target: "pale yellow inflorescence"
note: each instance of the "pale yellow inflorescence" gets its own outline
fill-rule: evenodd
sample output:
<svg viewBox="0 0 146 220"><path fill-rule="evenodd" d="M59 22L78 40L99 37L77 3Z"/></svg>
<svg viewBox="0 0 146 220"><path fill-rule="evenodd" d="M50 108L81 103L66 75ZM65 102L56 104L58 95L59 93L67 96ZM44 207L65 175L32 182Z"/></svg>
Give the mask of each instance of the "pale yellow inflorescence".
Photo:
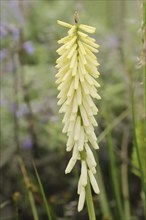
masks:
<svg viewBox="0 0 146 220"><path fill-rule="evenodd" d="M98 149L97 139L94 130L94 126L98 126L94 116L99 111L93 101L93 98L100 99L100 97L97 92L98 87L100 87L99 83L94 79L99 77L99 72L97 71L97 67L99 64L94 53L97 53L99 45L95 43L94 39L90 37L85 33L94 33L96 29L93 27L81 24L76 23L73 25L57 20L59 24L69 29L67 36L58 41L59 44L64 44L56 52L61 56L57 59L57 63L56 67L59 69L56 75L57 78L56 83L59 84L58 87L59 92L58 97L59 98L58 105L61 105L59 112L64 113L63 122L64 125L63 132L67 134L68 138L66 150L68 151L72 151L72 156L66 168L65 173L69 173L73 168L77 160L81 160L81 172L78 184L78 189L77 191L79 195L78 210L80 212L83 208L85 200L85 188L87 184L89 177L90 182L95 193L99 193L98 185L94 176L96 172L96 162L93 154L91 149L89 145L91 145L94 149Z"/></svg>

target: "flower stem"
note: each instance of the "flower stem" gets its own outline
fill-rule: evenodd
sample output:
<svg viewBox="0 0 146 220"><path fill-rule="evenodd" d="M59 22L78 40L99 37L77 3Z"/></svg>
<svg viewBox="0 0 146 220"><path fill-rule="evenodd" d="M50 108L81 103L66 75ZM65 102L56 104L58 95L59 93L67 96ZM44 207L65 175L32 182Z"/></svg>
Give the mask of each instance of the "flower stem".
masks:
<svg viewBox="0 0 146 220"><path fill-rule="evenodd" d="M86 188L86 200L88 212L89 218L89 220L96 220L95 211L94 207L93 200L91 192L90 181L89 182L89 177L88 175L88 180Z"/></svg>

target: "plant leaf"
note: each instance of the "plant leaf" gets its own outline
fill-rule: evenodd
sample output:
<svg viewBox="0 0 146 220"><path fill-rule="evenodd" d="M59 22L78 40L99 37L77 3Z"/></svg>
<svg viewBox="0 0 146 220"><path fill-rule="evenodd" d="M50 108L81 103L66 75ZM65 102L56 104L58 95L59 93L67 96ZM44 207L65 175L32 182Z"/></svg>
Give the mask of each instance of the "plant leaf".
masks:
<svg viewBox="0 0 146 220"><path fill-rule="evenodd" d="M145 167L146 159L146 146L145 142L144 127L144 120L142 120L138 122L136 126L136 131L137 139L139 150L140 157L143 170L145 179L144 180L146 183L146 165ZM133 168L132 171L135 175L140 176L140 171L139 171L140 169L137 157L136 149L134 146L132 156L132 163L136 169Z"/></svg>

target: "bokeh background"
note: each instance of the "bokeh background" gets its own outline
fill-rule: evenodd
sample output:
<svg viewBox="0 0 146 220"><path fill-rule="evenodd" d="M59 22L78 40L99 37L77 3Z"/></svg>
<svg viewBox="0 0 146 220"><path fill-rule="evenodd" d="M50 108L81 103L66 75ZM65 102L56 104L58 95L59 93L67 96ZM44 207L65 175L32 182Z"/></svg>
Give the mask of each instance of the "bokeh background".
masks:
<svg viewBox="0 0 146 220"><path fill-rule="evenodd" d="M93 195L97 219L119 219L117 208L117 202L115 198L110 163L113 154L117 177L116 179L119 190L120 199L123 209L130 206L130 217L126 219L124 215L122 220L142 220L144 217L140 178L133 142L131 106L131 95L134 90L135 98L136 130L140 141L142 126L142 122L144 118L143 101L143 70L139 66L139 58L142 50L141 35L142 9L140 0L105 0L101 1L75 0L56 1L44 0L1 0L1 24L0 28L1 42L0 54L1 74L1 157L0 163L1 175L0 204L1 220L21 219L33 220L33 214L28 191L31 191L38 213L40 220L48 220L32 162L34 162L40 177L51 212L52 220L87 220L88 216L86 207L81 213L77 213L77 203L78 197L76 193L78 174L80 167L76 166L71 175L65 175L64 170L71 155L65 151L67 137L62 133L62 116L58 114L57 98L57 91L55 83L55 61L58 57L56 52L58 40L67 34L67 30L56 23L58 19L70 23L74 23L73 16L76 9L80 12L80 22L97 28L94 37L100 48L97 58L100 64L99 69L100 74L99 82L101 86L99 93L103 99L96 103L99 109L97 120L99 125L96 131L100 148L94 155L98 156L97 175L100 186L101 192L99 196ZM104 192L106 196L106 201L103 197ZM110 211L106 212L106 205ZM102 174L102 182L99 174ZM127 202L129 206L124 206Z"/></svg>

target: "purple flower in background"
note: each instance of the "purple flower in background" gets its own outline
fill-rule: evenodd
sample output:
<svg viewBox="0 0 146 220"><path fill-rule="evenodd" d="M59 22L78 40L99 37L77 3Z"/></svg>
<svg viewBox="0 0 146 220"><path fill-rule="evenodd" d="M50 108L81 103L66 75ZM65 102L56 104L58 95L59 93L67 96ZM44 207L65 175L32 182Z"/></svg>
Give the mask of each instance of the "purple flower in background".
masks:
<svg viewBox="0 0 146 220"><path fill-rule="evenodd" d="M35 49L33 43L30 41L26 41L23 45L23 47L27 53L31 55L32 54L34 53Z"/></svg>
<svg viewBox="0 0 146 220"><path fill-rule="evenodd" d="M0 51L0 61L1 61L6 58L8 54L8 50L5 48L1 50Z"/></svg>
<svg viewBox="0 0 146 220"><path fill-rule="evenodd" d="M3 38L7 37L8 33L8 31L6 25L2 24L0 24L0 37Z"/></svg>
<svg viewBox="0 0 146 220"><path fill-rule="evenodd" d="M16 114L18 118L22 117L28 114L28 109L24 104L23 106L19 106L19 109Z"/></svg>
<svg viewBox="0 0 146 220"><path fill-rule="evenodd" d="M15 113L17 118L20 118L27 115L28 113L28 109L26 105L19 105L19 107L18 109L17 103L13 102L15 103L11 103L9 106L9 108L10 112Z"/></svg>
<svg viewBox="0 0 146 220"><path fill-rule="evenodd" d="M10 111L13 113L15 113L17 110L17 104L15 103L11 103L9 107Z"/></svg>
<svg viewBox="0 0 146 220"><path fill-rule="evenodd" d="M28 149L32 148L33 143L31 137L27 136L29 137L25 137L24 141L23 139L22 147L26 149Z"/></svg>
<svg viewBox="0 0 146 220"><path fill-rule="evenodd" d="M4 106L6 104L6 100L5 99L1 97L0 100L0 107Z"/></svg>
<svg viewBox="0 0 146 220"><path fill-rule="evenodd" d="M15 27L12 27L10 28L14 42L18 42L19 40L20 34L20 30L19 29Z"/></svg>
<svg viewBox="0 0 146 220"><path fill-rule="evenodd" d="M4 24L0 24L0 35L1 39L7 38L6 37L11 35L12 36L14 41L17 42L19 41L20 34L20 30L15 26L10 24L8 25Z"/></svg>
<svg viewBox="0 0 146 220"><path fill-rule="evenodd" d="M10 1L8 4L9 10L11 14L12 17L16 19L16 21L17 21L22 25L26 24L25 23L25 19L22 12L20 8L20 2L18 1ZM25 0L23 3L24 5Z"/></svg>

